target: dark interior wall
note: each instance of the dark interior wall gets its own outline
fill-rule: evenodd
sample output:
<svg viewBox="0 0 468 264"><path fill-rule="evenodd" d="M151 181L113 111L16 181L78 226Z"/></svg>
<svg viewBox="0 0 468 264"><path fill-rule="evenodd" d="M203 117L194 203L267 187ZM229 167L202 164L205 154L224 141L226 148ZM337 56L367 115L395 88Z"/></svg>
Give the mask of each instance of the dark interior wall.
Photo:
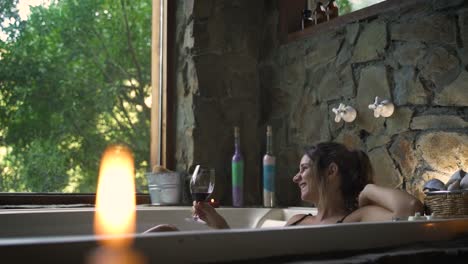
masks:
<svg viewBox="0 0 468 264"><path fill-rule="evenodd" d="M406 189L422 198L421 186L427 179L435 177L445 181L458 169L468 169L468 4L463 1L428 1L400 9L396 9L316 35L311 35L288 44L280 44L278 40L278 1L248 1L196 0L198 1L178 1L177 132L176 158L179 169L186 169L193 164L205 163L217 169L216 195L225 204L230 204L230 161L233 151L233 125L241 126L242 150L246 160L246 193L248 204L261 204L261 157L264 150L264 131L266 124L272 124L274 133L274 149L277 156L277 199L280 205L299 204L298 190L291 180L297 169L303 146L326 140L342 142L351 147L365 150L369 154L376 173L376 183ZM368 108L376 96L391 100L396 106L395 114L387 118L375 118ZM353 106L359 113L353 123L335 122L332 110L340 103Z"/></svg>
<svg viewBox="0 0 468 264"><path fill-rule="evenodd" d="M258 71L258 63L263 35L264 1L240 1L199 0L195 1L179 1L177 17L177 42L178 57L177 70L177 127L176 158L179 170L186 170L197 163L216 168L216 186L213 196L224 204L231 204L231 159L234 152L234 141L233 134L234 126L240 126L241 147L245 162L245 201L247 205L257 204L261 202L260 164L262 141L261 133L265 126L261 116L260 93Z"/></svg>

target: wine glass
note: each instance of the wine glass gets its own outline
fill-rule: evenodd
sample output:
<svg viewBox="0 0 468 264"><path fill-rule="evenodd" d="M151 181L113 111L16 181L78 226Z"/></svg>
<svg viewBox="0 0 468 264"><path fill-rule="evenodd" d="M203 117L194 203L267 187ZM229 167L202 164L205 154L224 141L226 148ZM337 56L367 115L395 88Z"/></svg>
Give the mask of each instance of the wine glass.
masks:
<svg viewBox="0 0 468 264"><path fill-rule="evenodd" d="M193 174L190 181L190 190L193 200L197 202L202 202L206 201L213 191L215 182L215 170L211 168L200 168L198 164ZM193 220L198 222L199 220L198 216L194 215Z"/></svg>

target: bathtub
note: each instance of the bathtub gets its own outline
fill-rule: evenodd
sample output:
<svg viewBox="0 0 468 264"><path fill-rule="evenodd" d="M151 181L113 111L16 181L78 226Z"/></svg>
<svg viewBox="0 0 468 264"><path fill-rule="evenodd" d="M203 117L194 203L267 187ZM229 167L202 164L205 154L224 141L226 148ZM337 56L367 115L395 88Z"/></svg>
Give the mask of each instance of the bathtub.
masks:
<svg viewBox="0 0 468 264"><path fill-rule="evenodd" d="M37 237L89 235L93 235L93 226L94 208L54 208L52 209L16 209L0 210L0 238ZM262 228L280 226L284 226L286 222L292 215L300 213L316 213L316 208L276 208L272 209L268 208L218 208L218 212L225 217L232 229L245 229ZM141 233L150 228L156 225L169 223L175 225L182 231L202 231L213 230L204 224L191 221L191 207L187 206L139 206L137 209L137 232Z"/></svg>
<svg viewBox="0 0 468 264"><path fill-rule="evenodd" d="M176 263L237 261L259 259L277 256L317 255L325 253L359 251L393 247L424 241L444 241L462 237L468 237L468 219L455 219L424 221L410 221L363 223L351 223L311 226L280 227L293 215L299 213L316 213L315 208L219 208L218 212L226 218L232 229L228 230L212 230L205 225L186 220L190 215L191 207L166 207L138 206L137 211L137 234L127 235L135 238L134 247L141 252L153 263ZM93 208L53 208L51 209L10 209L0 210L0 260L9 259L15 263L86 263L85 259L97 245L96 241L104 238L93 235ZM161 223L170 223L175 225L182 231L141 234L146 230Z"/></svg>

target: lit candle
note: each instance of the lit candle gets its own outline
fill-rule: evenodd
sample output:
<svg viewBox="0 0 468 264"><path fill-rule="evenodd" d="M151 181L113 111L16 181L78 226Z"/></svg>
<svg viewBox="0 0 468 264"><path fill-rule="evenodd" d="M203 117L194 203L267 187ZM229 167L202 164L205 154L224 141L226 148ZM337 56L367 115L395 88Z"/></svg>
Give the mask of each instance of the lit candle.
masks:
<svg viewBox="0 0 468 264"><path fill-rule="evenodd" d="M211 198L209 203L212 207L217 208L219 207L219 202L215 201L215 199Z"/></svg>
<svg viewBox="0 0 468 264"><path fill-rule="evenodd" d="M104 237L98 242L102 245L89 256L89 263L93 264L112 263L120 264L135 263L139 264L145 262L143 256L130 248L133 242L132 235L136 229L135 218L136 220L136 206L133 156L131 150L127 147L119 145L115 145L107 148L104 153L101 160L96 198L96 205L94 221L94 226L95 234Z"/></svg>

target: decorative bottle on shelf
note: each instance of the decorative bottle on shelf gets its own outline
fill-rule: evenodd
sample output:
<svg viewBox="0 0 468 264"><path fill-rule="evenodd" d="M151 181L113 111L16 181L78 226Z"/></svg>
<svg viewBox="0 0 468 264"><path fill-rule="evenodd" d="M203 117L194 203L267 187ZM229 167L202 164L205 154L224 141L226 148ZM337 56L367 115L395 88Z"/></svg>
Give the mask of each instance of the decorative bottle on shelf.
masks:
<svg viewBox="0 0 468 264"><path fill-rule="evenodd" d="M244 172L244 161L240 149L240 132L239 127L234 127L234 134L235 152L232 158L231 167L232 165L232 191L233 207L242 207L244 203L243 198L243 194Z"/></svg>
<svg viewBox="0 0 468 264"><path fill-rule="evenodd" d="M335 0L330 0L327 5L326 8L327 20L330 20L334 18L338 17L339 11L339 9L337 5Z"/></svg>
<svg viewBox="0 0 468 264"><path fill-rule="evenodd" d="M314 24L312 16L312 11L311 9L313 5L312 5L311 1L314 1L312 0L306 0L306 3L305 8L302 12L301 23L301 28L302 30L306 28L307 27L313 26Z"/></svg>
<svg viewBox="0 0 468 264"><path fill-rule="evenodd" d="M324 22L327 20L326 11L322 3L321 2L317 2L316 5L316 7L313 13L313 16L314 22L316 25Z"/></svg>
<svg viewBox="0 0 468 264"><path fill-rule="evenodd" d="M266 153L263 158L263 203L264 207L275 207L275 186L276 164L276 159L273 154L272 143L273 140L272 135L272 127L267 125L267 129L266 136L267 140Z"/></svg>

